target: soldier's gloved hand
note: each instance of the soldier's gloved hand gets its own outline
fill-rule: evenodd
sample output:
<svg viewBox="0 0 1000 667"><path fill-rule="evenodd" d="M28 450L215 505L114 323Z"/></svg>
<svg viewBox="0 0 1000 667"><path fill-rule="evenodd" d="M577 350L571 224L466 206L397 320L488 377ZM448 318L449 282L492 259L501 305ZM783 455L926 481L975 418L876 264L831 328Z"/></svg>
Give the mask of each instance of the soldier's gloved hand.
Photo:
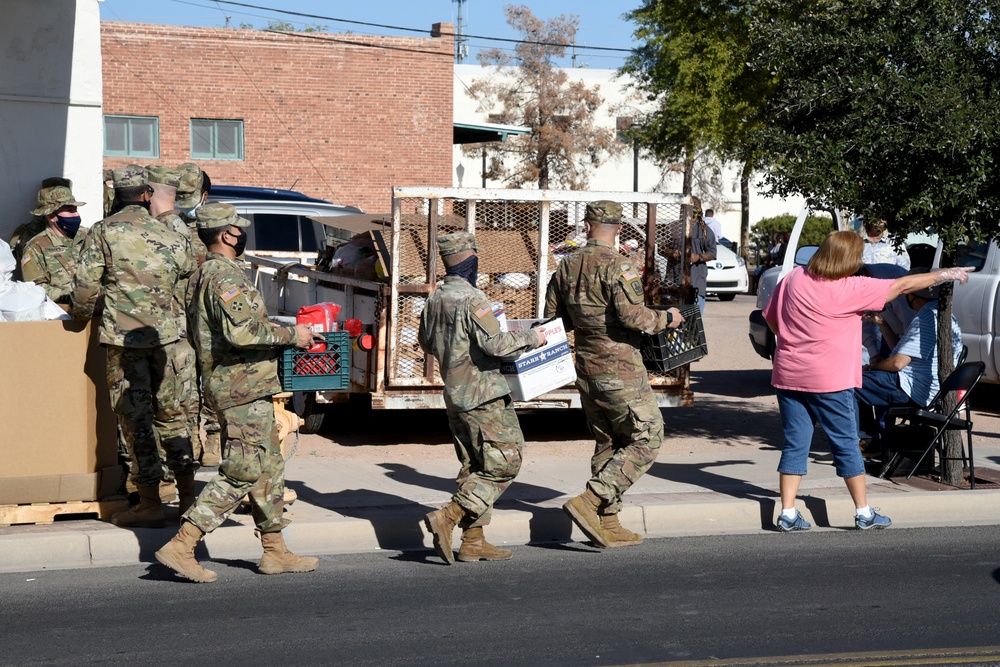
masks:
<svg viewBox="0 0 1000 667"><path fill-rule="evenodd" d="M307 349L312 346L315 341L323 341L322 337L315 335L308 324L300 323L295 325L297 339L294 346L301 349Z"/></svg>
<svg viewBox="0 0 1000 667"><path fill-rule="evenodd" d="M676 329L685 321L679 310L675 307L670 307L672 308L668 308L666 312L670 313L671 317L671 321L667 326L668 329Z"/></svg>
<svg viewBox="0 0 1000 667"><path fill-rule="evenodd" d="M546 344L546 336L544 332L541 328L534 328L533 331L535 332L537 339L537 347L540 347Z"/></svg>

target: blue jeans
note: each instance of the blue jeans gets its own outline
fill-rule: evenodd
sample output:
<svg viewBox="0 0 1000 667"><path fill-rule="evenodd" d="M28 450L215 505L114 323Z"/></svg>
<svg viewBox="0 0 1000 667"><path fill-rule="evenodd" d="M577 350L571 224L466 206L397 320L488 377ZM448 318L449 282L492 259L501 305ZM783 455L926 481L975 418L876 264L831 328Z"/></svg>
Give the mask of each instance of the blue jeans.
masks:
<svg viewBox="0 0 1000 667"><path fill-rule="evenodd" d="M697 304L699 308L701 316L703 315L705 310L706 298L704 294L699 293L697 297Z"/></svg>
<svg viewBox="0 0 1000 667"><path fill-rule="evenodd" d="M863 372L862 387L854 390L856 399L859 406L858 415L858 423L859 437L864 438L879 439L885 431L885 417L889 406L898 405L915 405L907 394L901 388L898 373L876 370L872 370ZM862 428L862 413L865 409L860 406L873 406L875 418L873 423L867 424Z"/></svg>
<svg viewBox="0 0 1000 667"><path fill-rule="evenodd" d="M838 477L847 478L865 474L864 462L858 444L856 413L857 403L852 389L826 393L814 393L776 389L784 436L784 442L778 468L779 473L798 475L807 475L808 456L814 431L814 424L818 423L826 433L833 455Z"/></svg>

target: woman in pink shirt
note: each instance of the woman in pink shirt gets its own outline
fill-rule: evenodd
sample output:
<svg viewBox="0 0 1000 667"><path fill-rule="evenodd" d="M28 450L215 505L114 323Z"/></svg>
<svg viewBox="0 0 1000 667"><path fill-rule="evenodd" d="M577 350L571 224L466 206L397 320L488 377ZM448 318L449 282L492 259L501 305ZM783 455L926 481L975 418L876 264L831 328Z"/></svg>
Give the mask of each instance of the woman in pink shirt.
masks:
<svg viewBox="0 0 1000 667"><path fill-rule="evenodd" d="M861 317L866 310L880 311L892 298L948 280L967 281L968 271L949 269L885 280L855 275L862 265L863 239L853 231L830 232L804 270L799 266L779 283L763 314L776 339L772 383L776 390L784 434L779 470L782 511L776 524L780 532L808 530L811 526L794 507L802 476L807 473L808 454L816 422L827 432L838 476L843 477L856 507L855 527L859 529L884 528L892 523L867 505L864 462L858 444L854 388L862 386Z"/></svg>

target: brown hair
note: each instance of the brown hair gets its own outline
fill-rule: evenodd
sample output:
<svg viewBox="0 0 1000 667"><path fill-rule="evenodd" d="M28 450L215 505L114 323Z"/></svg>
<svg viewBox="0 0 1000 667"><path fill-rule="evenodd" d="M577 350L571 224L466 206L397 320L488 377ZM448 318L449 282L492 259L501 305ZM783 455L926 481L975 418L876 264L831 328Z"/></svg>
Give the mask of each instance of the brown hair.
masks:
<svg viewBox="0 0 1000 667"><path fill-rule="evenodd" d="M851 231L835 231L829 233L810 260L807 266L807 271L812 275L819 278L830 280L837 280L855 274L861 266L864 243L859 235Z"/></svg>

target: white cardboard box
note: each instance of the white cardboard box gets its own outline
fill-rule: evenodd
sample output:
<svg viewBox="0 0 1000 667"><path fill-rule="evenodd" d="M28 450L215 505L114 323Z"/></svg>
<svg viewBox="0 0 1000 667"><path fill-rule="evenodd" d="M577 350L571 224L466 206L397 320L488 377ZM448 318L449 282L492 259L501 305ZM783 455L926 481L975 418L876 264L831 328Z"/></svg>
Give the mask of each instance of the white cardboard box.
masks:
<svg viewBox="0 0 1000 667"><path fill-rule="evenodd" d="M500 369L510 387L512 398L516 401L526 401L575 381L577 377L564 326L561 318L557 318L540 327L546 335L546 345L502 362ZM507 319L507 331L514 332L526 331L536 322L541 321L536 319Z"/></svg>

